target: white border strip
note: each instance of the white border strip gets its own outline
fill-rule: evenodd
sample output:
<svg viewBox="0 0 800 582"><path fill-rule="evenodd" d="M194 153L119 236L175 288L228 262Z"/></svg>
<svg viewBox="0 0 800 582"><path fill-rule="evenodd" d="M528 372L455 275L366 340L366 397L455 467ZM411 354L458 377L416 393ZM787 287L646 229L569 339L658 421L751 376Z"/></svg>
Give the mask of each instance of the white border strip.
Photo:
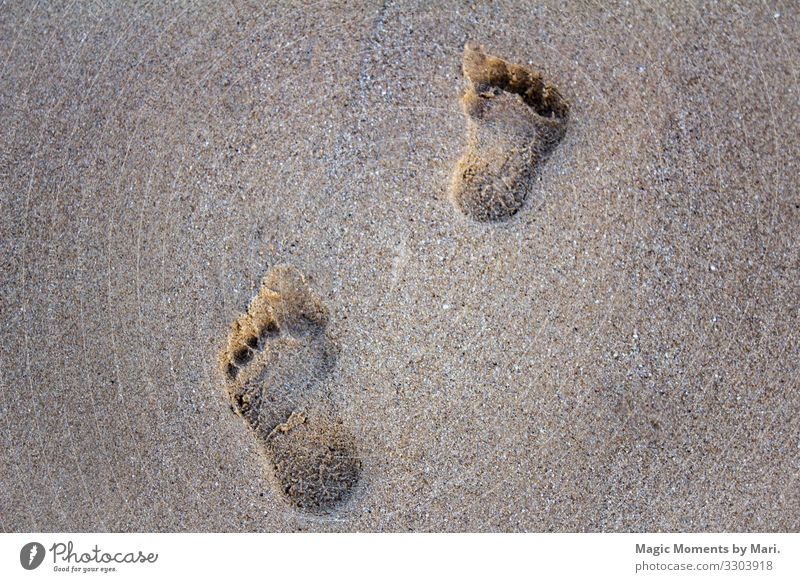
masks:
<svg viewBox="0 0 800 582"><path fill-rule="evenodd" d="M548 580L575 579L593 580L610 575L615 580L674 579L743 580L800 580L800 534L33 534L0 534L0 580L174 580L192 577L231 579L235 576L260 577L264 579L345 579L349 581L395 579L427 580L480 579L493 582L508 579ZM25 570L20 562L31 557L30 543L42 544L46 553L37 569ZM39 549L32 551L36 560Z"/></svg>

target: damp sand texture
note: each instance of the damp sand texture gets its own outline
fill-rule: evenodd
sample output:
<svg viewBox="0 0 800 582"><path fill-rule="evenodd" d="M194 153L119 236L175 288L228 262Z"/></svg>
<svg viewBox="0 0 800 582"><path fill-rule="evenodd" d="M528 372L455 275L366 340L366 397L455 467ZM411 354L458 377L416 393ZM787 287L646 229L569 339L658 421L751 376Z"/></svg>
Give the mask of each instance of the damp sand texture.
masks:
<svg viewBox="0 0 800 582"><path fill-rule="evenodd" d="M14 1L0 10L0 310L0 442L0 530L26 531L797 531L800 527L800 398L798 394L800 267L798 15L789 3L591 5L583 3L316 3L312 11L303 6L32 3ZM469 184L454 194L454 177L470 151L479 162ZM555 126L558 141L540 158L540 128ZM556 90L567 111L545 105ZM479 116L463 107L472 90Z"/></svg>

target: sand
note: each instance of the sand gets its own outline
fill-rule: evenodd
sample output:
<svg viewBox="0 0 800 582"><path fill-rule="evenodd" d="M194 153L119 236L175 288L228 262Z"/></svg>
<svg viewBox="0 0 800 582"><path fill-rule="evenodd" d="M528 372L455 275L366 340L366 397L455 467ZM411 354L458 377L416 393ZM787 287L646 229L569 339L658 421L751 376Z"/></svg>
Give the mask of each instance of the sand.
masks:
<svg viewBox="0 0 800 582"><path fill-rule="evenodd" d="M800 462L798 188L800 17L792 4L572 3L427 4L364 2L225 6L10 2L0 12L0 232L1 378L0 531L798 531L800 527ZM296 509L276 494L269 464L252 430L232 408L218 362L232 323L245 312L271 268L290 264L303 273L328 315L325 336L339 354L316 388L354 441L361 473L348 502L323 516ZM570 104L568 127L537 172L523 205L508 220L479 222L455 209L448 194L455 165L467 148L468 126L459 100L467 87L460 59L466 42L482 43L488 53L540 72Z"/></svg>

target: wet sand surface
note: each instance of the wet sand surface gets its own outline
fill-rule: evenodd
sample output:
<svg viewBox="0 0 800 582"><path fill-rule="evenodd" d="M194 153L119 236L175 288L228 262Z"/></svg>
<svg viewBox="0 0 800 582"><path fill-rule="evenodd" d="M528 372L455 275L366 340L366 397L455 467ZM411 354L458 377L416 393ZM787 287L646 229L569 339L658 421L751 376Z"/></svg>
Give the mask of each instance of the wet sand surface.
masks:
<svg viewBox="0 0 800 582"><path fill-rule="evenodd" d="M0 240L1 280L0 527L3 531L797 531L800 527L800 317L800 196L798 189L800 18L790 3L697 6L575 3L422 4L368 2L208 6L11 2L0 11ZM327 331L339 354L322 387L356 444L362 474L350 501L327 516L296 511L275 494L258 441L231 409L217 362L232 322L243 313L272 266L294 264L329 311ZM446 195L454 166L467 145L467 126L459 101L466 85L460 62L467 41L482 43L490 53L542 72L570 103L569 127L536 176L521 210L505 222L479 223L457 212Z"/></svg>

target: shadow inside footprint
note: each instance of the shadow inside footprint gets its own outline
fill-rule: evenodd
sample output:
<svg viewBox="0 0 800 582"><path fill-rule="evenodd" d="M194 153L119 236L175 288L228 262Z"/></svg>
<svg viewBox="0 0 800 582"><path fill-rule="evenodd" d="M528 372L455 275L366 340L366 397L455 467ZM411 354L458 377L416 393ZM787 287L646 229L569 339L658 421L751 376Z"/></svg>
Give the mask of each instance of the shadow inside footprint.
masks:
<svg viewBox="0 0 800 582"><path fill-rule="evenodd" d="M450 188L450 198L456 208L476 221L493 222L507 220L518 211L526 199L530 184L538 166L563 137L568 120L569 106L554 86L545 83L541 74L486 54L480 46L469 43L464 48L463 71L469 84L461 100L468 126L468 144L465 152L456 164Z"/></svg>
<svg viewBox="0 0 800 582"><path fill-rule="evenodd" d="M329 513L346 501L358 481L361 467L354 441L345 427L336 420L328 398L318 390L318 384L331 372L338 352L327 334L328 312L319 299L310 289L302 273L292 266L276 266L264 277L259 293L253 298L247 311L232 323L226 346L220 355L220 366L226 382L226 389L233 410L243 418L254 433L271 467L274 486L281 496L296 508L315 513Z"/></svg>
<svg viewBox="0 0 800 582"><path fill-rule="evenodd" d="M276 427L267 442L273 463L274 477L284 496L293 506L306 511L317 513L336 508L347 499L359 479L360 465L352 436L340 422L332 421L330 417L315 410L313 414L294 412L286 422Z"/></svg>

